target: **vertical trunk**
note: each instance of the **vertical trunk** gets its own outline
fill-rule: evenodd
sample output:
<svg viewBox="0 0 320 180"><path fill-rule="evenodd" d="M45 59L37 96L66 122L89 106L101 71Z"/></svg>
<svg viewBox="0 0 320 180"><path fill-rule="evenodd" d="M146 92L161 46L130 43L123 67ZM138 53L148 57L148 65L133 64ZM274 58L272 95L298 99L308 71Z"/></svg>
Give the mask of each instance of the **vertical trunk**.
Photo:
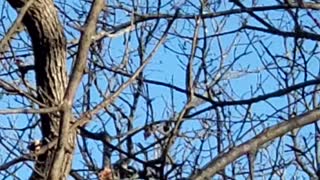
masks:
<svg viewBox="0 0 320 180"><path fill-rule="evenodd" d="M49 107L59 105L63 99L67 82L66 69L66 39L61 25L58 19L58 16L52 0L35 0L24 17L23 22L27 29L31 38L34 52L35 73L39 100ZM55 113L45 114L41 115L41 128L44 142L49 142L59 135L59 124L61 117L61 113ZM34 171L30 179L46 179L54 157L53 149L38 158ZM64 167L61 167L61 176L54 179L65 179L69 172L71 166L72 156L72 152L70 152L65 159ZM23 0L7 0L15 10L24 6ZM74 146L74 139L71 142L72 149Z"/></svg>

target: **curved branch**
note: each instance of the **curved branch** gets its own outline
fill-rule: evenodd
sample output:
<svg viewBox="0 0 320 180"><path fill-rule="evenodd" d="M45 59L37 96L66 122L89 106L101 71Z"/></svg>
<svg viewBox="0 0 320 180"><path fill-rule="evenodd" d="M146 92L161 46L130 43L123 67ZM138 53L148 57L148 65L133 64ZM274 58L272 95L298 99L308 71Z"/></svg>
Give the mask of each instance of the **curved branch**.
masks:
<svg viewBox="0 0 320 180"><path fill-rule="evenodd" d="M12 26L10 27L9 31L8 31L3 39L1 39L0 44L0 52L3 52L7 49L5 49L7 46L10 40L11 40L15 33L19 32L20 31L24 29L18 27L22 25L22 21L24 16L29 8L32 4L34 0L29 0L21 9L19 15Z"/></svg>
<svg viewBox="0 0 320 180"><path fill-rule="evenodd" d="M33 160L32 155L31 157L28 153L28 155L24 155L16 158L2 165L0 165L0 171L2 170L6 170L12 166L18 163L26 161Z"/></svg>
<svg viewBox="0 0 320 180"><path fill-rule="evenodd" d="M272 140L285 134L294 129L299 128L312 123L316 121L320 118L320 108L316 109L308 112L276 125L267 129L252 139L246 142L231 149L230 151L220 154L210 162L201 170L196 173L189 178L193 180L197 180L208 179L223 169L230 163L234 161L241 156L253 151L257 150L266 143Z"/></svg>
<svg viewBox="0 0 320 180"><path fill-rule="evenodd" d="M214 101L210 101L212 105L203 109L193 113L187 116L184 117L186 118L190 118L200 114L216 107L230 106L235 105L246 105L269 99L270 98L279 97L296 90L302 88L312 85L316 85L320 83L320 78L316 78L316 79L311 80L296 84L296 85L291 86L284 89L282 89L263 95L262 95L248 99L232 101L220 101L218 102Z"/></svg>

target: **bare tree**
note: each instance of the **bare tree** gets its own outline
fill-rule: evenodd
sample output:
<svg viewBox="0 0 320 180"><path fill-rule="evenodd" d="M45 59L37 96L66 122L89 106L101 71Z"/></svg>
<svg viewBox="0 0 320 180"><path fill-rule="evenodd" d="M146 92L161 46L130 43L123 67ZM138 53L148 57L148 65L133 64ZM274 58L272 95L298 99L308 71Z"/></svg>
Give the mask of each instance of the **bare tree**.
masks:
<svg viewBox="0 0 320 180"><path fill-rule="evenodd" d="M320 4L316 1L283 1L277 0L263 1L255 0L203 1L180 0L172 1L150 0L142 1L96 0L92 1L8 0L1 5L0 82L1 113L0 132L0 178L12 177L19 179L35 179L95 179L105 180L118 179L190 179L286 178L305 178L320 179L320 124L316 121L320 118L319 101L319 53L320 27L319 16Z"/></svg>

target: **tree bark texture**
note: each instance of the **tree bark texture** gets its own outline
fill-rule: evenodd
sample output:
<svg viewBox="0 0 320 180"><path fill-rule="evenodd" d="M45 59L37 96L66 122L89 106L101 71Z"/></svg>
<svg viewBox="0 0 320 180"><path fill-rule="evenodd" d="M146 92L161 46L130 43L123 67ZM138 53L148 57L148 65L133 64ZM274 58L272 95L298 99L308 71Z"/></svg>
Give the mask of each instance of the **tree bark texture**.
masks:
<svg viewBox="0 0 320 180"><path fill-rule="evenodd" d="M31 38L34 54L34 59L36 82L39 101L46 105L48 107L56 106L62 103L67 83L66 64L66 40L62 26L59 21L56 9L52 0L34 0L33 4L31 5L22 21L26 27ZM43 142L50 142L59 135L59 126L61 117L61 113L57 112L58 113L42 114L41 117L41 129L43 136ZM30 179L47 179L48 174L54 158L54 149L52 149L40 156L35 164L35 167ZM61 167L61 176L54 179L65 179L68 175L71 167L72 155L71 151L64 160L63 167ZM8 0L12 7L17 10L25 5L23 0ZM74 139L70 142L74 148Z"/></svg>

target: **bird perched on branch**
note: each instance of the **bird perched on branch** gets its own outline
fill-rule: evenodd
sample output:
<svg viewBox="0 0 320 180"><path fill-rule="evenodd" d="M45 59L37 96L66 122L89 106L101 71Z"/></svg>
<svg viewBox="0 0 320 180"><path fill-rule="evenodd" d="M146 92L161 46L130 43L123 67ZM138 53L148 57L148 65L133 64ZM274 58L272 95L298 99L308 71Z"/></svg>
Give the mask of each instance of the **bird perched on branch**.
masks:
<svg viewBox="0 0 320 180"><path fill-rule="evenodd" d="M15 62L16 66L17 64L18 70L21 74L21 77L24 84L26 85L25 78L26 73L30 70L34 70L34 65L24 65L26 64L22 61L24 60L18 59L16 59Z"/></svg>
<svg viewBox="0 0 320 180"><path fill-rule="evenodd" d="M25 63L20 59L16 59L15 62L16 66L17 64L18 69L21 74L25 74L30 70L34 70L34 65L25 65Z"/></svg>

